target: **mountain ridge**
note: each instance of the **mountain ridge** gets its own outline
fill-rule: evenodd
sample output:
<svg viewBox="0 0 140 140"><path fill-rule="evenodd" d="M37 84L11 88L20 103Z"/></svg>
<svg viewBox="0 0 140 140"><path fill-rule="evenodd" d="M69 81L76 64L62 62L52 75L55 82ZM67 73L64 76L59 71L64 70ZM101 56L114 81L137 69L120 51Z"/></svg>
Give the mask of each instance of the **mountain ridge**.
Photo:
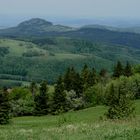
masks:
<svg viewBox="0 0 140 140"><path fill-rule="evenodd" d="M34 18L23 22L21 23L16 27L0 30L0 36L17 38L22 37L20 38L39 37L59 37L57 36L63 37L67 37L71 38L82 39L90 41L96 43L105 43L115 45L115 44L120 45L138 48L140 48L140 34L136 33L126 32L119 31L119 30L117 27L116 29L112 27L97 25L92 26L92 25L85 27L78 28L74 28L66 26L60 25L55 25L51 22L38 18Z"/></svg>

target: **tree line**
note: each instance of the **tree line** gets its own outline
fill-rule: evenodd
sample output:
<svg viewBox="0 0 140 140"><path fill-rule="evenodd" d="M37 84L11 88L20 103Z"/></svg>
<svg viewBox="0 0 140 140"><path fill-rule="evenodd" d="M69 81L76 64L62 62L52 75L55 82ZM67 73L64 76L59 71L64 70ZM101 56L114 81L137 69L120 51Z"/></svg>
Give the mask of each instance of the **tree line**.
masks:
<svg viewBox="0 0 140 140"><path fill-rule="evenodd" d="M133 103L135 99L140 99L140 75L133 72L132 67L128 62L124 66L119 60L114 67L113 73L110 76L106 69L102 69L97 72L95 68L90 69L85 63L83 68L80 72L76 71L74 67L67 68L66 72L58 78L55 85L53 85L54 89L51 93L49 90L49 86L45 80L39 84L32 82L29 87L21 87L13 88L9 93L4 89L0 91L0 124L4 124L9 122L9 118L12 116L38 115L57 114L63 113L72 110L77 110L97 105L104 105L108 106L108 110L106 113L107 118L114 119L126 118L132 115L134 111Z"/></svg>

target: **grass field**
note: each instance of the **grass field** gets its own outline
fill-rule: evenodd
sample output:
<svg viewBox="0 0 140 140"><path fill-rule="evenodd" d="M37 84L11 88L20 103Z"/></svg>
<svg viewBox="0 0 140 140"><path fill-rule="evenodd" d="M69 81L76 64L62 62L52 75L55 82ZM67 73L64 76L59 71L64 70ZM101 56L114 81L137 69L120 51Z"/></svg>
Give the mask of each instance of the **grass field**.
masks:
<svg viewBox="0 0 140 140"><path fill-rule="evenodd" d="M0 126L0 140L139 140L140 138L140 101L139 99L136 103L136 118L129 120L113 121L102 119L101 118L106 111L106 107L100 106L94 107L87 109L75 112L71 112L67 113L57 116L53 116L33 117L21 117L12 119L11 124L4 126Z"/></svg>

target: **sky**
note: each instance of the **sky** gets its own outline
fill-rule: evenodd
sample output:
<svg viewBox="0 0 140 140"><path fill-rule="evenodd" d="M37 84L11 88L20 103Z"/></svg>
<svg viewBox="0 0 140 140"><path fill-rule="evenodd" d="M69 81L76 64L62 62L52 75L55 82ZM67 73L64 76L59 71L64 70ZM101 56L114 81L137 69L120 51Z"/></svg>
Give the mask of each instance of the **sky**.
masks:
<svg viewBox="0 0 140 140"><path fill-rule="evenodd" d="M11 21L9 20L14 19L20 20L27 17L29 18L32 17L45 17L51 19L63 18L83 19L108 18L135 19L139 19L140 17L140 0L0 0L0 20L2 24L3 20Z"/></svg>

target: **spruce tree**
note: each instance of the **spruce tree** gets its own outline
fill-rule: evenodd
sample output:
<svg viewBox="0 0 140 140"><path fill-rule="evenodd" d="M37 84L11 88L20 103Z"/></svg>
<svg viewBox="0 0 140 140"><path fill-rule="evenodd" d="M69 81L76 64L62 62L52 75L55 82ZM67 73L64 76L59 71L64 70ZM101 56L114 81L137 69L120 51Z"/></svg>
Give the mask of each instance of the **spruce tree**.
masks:
<svg viewBox="0 0 140 140"><path fill-rule="evenodd" d="M0 91L0 124L8 124L10 119L10 112L11 108L9 103L9 99L7 89L2 90L4 91Z"/></svg>
<svg viewBox="0 0 140 140"><path fill-rule="evenodd" d="M66 71L65 75L64 76L64 86L65 90L70 91L71 89L71 68L68 68Z"/></svg>
<svg viewBox="0 0 140 140"><path fill-rule="evenodd" d="M80 95L81 97L81 95L83 91L82 80L79 74L79 73L76 72L73 66L72 68L68 68L64 76L64 81L63 79L64 83L64 89L68 91L74 90L79 98Z"/></svg>
<svg viewBox="0 0 140 140"><path fill-rule="evenodd" d="M93 68L91 72L90 71L89 80L89 85L92 86L96 84L98 80L97 74L95 69Z"/></svg>
<svg viewBox="0 0 140 140"><path fill-rule="evenodd" d="M116 77L117 78L123 75L124 74L124 70L122 65L120 61L118 61L116 66L114 68L113 77Z"/></svg>
<svg viewBox="0 0 140 140"><path fill-rule="evenodd" d="M48 114L49 109L48 100L48 95L47 90L48 92L47 83L46 81L45 81L41 83L40 86L40 91L38 95L36 95L34 100L35 102L35 115L44 115Z"/></svg>
<svg viewBox="0 0 140 140"><path fill-rule="evenodd" d="M77 74L73 66L70 71L70 90L75 90L75 88L76 76Z"/></svg>
<svg viewBox="0 0 140 140"><path fill-rule="evenodd" d="M82 70L81 75L82 80L84 89L86 89L90 86L89 85L90 71L87 65L85 64Z"/></svg>
<svg viewBox="0 0 140 140"><path fill-rule="evenodd" d="M56 114L64 112L67 110L66 107L67 109L66 104L66 94L64 90L64 86L63 81L61 75L58 79L57 83L55 87L55 90L53 100L53 112Z"/></svg>
<svg viewBox="0 0 140 140"><path fill-rule="evenodd" d="M75 76L74 85L74 89L73 90L75 91L78 98L82 97L83 93L83 85L82 80L78 72Z"/></svg>
<svg viewBox="0 0 140 140"><path fill-rule="evenodd" d="M129 63L128 61L124 70L124 75L128 77L131 76L132 76L133 72L132 74L132 68L130 64Z"/></svg>

